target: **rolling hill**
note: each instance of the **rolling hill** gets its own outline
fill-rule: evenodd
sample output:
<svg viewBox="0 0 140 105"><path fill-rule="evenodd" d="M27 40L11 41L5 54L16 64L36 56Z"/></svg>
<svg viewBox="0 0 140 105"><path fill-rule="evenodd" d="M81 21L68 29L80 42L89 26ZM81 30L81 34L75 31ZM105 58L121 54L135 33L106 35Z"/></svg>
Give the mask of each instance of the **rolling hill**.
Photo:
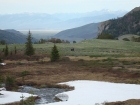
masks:
<svg viewBox="0 0 140 105"><path fill-rule="evenodd" d="M98 23L93 23L89 24L79 27L66 30L60 32L53 37L58 38L71 41L82 41L80 40L95 38L97 36L98 28Z"/></svg>
<svg viewBox="0 0 140 105"><path fill-rule="evenodd" d="M0 40L5 40L7 44L8 43L17 43L21 44L26 42L26 38L27 36L23 34L18 31L11 29L7 29L9 30L0 30ZM33 40L33 42L37 40L34 38L33 38L32 42Z"/></svg>

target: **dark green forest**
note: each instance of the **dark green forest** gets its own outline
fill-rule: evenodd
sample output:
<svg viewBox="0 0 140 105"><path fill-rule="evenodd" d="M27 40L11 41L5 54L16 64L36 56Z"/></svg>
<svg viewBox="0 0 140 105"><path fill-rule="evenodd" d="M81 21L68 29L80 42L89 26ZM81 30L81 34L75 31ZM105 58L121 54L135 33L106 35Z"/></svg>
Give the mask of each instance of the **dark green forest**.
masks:
<svg viewBox="0 0 140 105"><path fill-rule="evenodd" d="M129 13L122 17L117 19L113 19L109 20L109 24L105 26L106 27L104 28L105 30L108 25L109 27L108 29L103 31L102 33L107 33L113 35L115 36L113 37L116 37L127 34L131 34L140 35L140 11L134 11L130 13Z"/></svg>

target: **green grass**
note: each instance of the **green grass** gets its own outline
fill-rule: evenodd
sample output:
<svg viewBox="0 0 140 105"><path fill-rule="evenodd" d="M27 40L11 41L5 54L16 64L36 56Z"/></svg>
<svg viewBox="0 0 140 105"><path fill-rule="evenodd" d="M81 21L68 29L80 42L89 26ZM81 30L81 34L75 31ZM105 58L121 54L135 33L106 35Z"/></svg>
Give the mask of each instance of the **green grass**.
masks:
<svg viewBox="0 0 140 105"><path fill-rule="evenodd" d="M69 56L82 56L99 57L109 56L113 57L130 56L140 56L140 43L136 42L123 41L115 40L104 40L94 39L92 40L85 40L81 42L73 44L56 44L60 53L60 55ZM50 54L51 50L53 46L53 43L48 43L50 44L35 44L33 45L36 51L36 53L41 54ZM23 44L10 44L12 45L8 45L9 49L14 51L14 46L16 46L19 51L23 52L25 47L25 45ZM0 45L0 50L3 51L1 50L6 46ZM75 50L76 51L71 51L71 48L74 48Z"/></svg>

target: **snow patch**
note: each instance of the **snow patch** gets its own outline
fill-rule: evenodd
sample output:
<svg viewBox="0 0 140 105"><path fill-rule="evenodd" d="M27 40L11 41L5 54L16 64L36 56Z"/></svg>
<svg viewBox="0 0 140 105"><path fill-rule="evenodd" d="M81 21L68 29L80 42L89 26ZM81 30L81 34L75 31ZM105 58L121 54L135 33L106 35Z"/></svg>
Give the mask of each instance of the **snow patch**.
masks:
<svg viewBox="0 0 140 105"><path fill-rule="evenodd" d="M20 93L21 92L3 91L4 90L0 91L1 94L4 94L0 97L0 105L2 105L2 104L7 104L7 103L14 103L14 102L19 102L21 100L21 96L24 96L24 100L27 99L29 97L33 96L32 94L28 94L28 93ZM35 95L34 96L35 96Z"/></svg>
<svg viewBox="0 0 140 105"><path fill-rule="evenodd" d="M97 105L95 104L101 105L101 103L108 102L125 101L125 100L134 99L140 99L140 85L131 84L113 83L106 82L90 81L84 81L80 80L82 81L72 81L64 83L62 83L70 86L74 86L75 88L75 90L67 92L62 93L65 94L67 94L70 100L66 101L59 102L47 104L45 105Z"/></svg>

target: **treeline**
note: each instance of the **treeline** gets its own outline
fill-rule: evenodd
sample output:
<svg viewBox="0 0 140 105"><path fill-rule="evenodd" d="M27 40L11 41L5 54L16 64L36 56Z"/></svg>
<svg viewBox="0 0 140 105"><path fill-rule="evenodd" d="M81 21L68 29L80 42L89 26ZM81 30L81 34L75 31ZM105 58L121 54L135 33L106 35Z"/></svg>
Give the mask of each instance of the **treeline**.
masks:
<svg viewBox="0 0 140 105"><path fill-rule="evenodd" d="M37 44L42 44L50 42L55 43L71 43L67 40L63 40L55 38L50 38L52 39L41 39L38 41L34 43Z"/></svg>
<svg viewBox="0 0 140 105"><path fill-rule="evenodd" d="M114 39L114 36L110 34L106 33L100 33L102 34L98 34L97 39Z"/></svg>
<svg viewBox="0 0 140 105"><path fill-rule="evenodd" d="M5 45L6 43L6 41L5 40L1 40L0 43L1 45Z"/></svg>
<svg viewBox="0 0 140 105"><path fill-rule="evenodd" d="M63 40L55 38L50 38L52 39L41 39L38 41L34 42L34 44L42 44L50 42L53 43L69 43L71 42L67 40ZM6 45L7 44L5 40L1 40L0 43L0 45ZM73 41L73 43L76 43L76 41Z"/></svg>
<svg viewBox="0 0 140 105"><path fill-rule="evenodd" d="M3 48L1 54L0 52L0 56L2 54L6 57L9 55L12 55L17 53L17 49L15 45L14 50L9 51L8 45L6 44L5 43L5 48ZM0 57L0 58L1 58L2 57Z"/></svg>

